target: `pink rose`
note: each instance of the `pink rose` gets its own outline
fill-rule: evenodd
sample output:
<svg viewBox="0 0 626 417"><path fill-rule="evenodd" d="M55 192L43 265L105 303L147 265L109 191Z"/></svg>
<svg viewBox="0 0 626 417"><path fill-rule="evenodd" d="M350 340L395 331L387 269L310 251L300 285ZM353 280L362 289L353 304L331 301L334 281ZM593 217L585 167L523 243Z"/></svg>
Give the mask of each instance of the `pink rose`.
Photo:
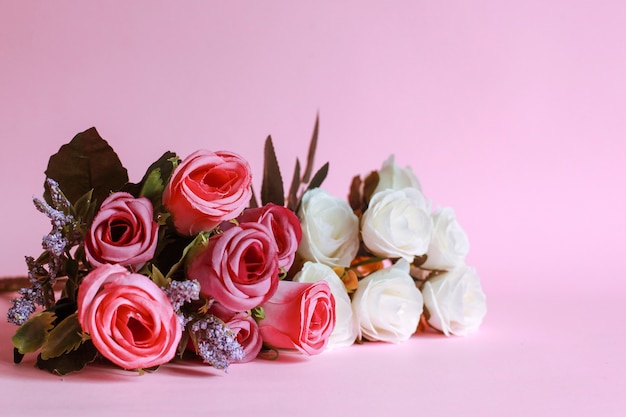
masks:
<svg viewBox="0 0 626 417"><path fill-rule="evenodd" d="M189 279L197 279L201 287L200 292L205 296L210 297L230 311L244 311L254 308L269 299L276 290L279 278L277 247L270 231L263 225L256 223L242 223L210 238L206 248L197 254L191 261L187 269Z"/></svg>
<svg viewBox="0 0 626 417"><path fill-rule="evenodd" d="M243 349L244 353L244 357L238 361L239 363L249 362L255 359L259 353L262 347L263 341L259 332L258 326L254 318L247 312L233 312L229 311L219 304L213 304L209 312L217 317L224 322L227 326L236 336L237 341Z"/></svg>
<svg viewBox="0 0 626 417"><path fill-rule="evenodd" d="M78 320L84 332L89 334L95 347L103 356L124 369L136 369L153 367L170 361L175 355L182 333L181 325L166 294L146 276L130 272L122 266L115 264L105 264L90 272L81 283L78 294Z"/></svg>
<svg viewBox="0 0 626 417"><path fill-rule="evenodd" d="M91 227L85 238L85 250L87 258L92 265L96 267L108 263L114 263L139 268L153 257L156 249L159 225L153 219L153 208L151 202L146 198L136 198L125 192L117 192L106 198L102 204L92 223Z"/></svg>
<svg viewBox="0 0 626 417"><path fill-rule="evenodd" d="M206 150L199 150L188 156L175 170L163 193L163 204L172 214L176 230L183 235L194 235L203 231L209 231L223 221L235 218L242 212L249 202L251 195L251 184L252 178L250 166L244 159L233 153L225 151L213 152Z"/></svg>
<svg viewBox="0 0 626 417"><path fill-rule="evenodd" d="M321 353L325 348L335 325L335 300L328 285L324 280L313 283L306 283L287 281L280 281L278 289L272 298L262 305L265 314L265 318L259 321L259 329L264 342L276 348L296 349L303 353L310 355Z"/></svg>
<svg viewBox="0 0 626 417"><path fill-rule="evenodd" d="M302 229L298 217L290 210L285 207L270 203L260 208L247 209L238 219L239 223L248 222L257 222L263 224L271 230L278 247L279 268L285 271L289 270L295 258L296 252L302 238Z"/></svg>

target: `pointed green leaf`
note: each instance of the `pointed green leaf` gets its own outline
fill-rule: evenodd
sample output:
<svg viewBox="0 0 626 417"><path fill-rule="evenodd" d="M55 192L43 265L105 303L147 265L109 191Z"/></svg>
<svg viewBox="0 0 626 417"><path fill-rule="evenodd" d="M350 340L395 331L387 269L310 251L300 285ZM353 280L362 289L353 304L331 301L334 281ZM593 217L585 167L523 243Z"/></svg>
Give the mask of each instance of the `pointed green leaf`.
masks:
<svg viewBox="0 0 626 417"><path fill-rule="evenodd" d="M151 268L149 275L152 281L158 286L162 288L167 288L172 280L169 278L165 278L165 277L161 271L154 265L152 265Z"/></svg>
<svg viewBox="0 0 626 417"><path fill-rule="evenodd" d="M51 312L42 312L33 316L18 328L12 339L14 347L18 349L19 353L22 354L33 352L39 349L46 341L50 331L53 327L53 323L55 319L55 314Z"/></svg>
<svg viewBox="0 0 626 417"><path fill-rule="evenodd" d="M318 137L319 127L319 114L317 114L313 132L311 140L309 146L307 157L307 162L305 168L304 174L302 178L302 183L308 183L312 172Z"/></svg>
<svg viewBox="0 0 626 417"><path fill-rule="evenodd" d="M145 197L151 200L155 199L155 196L159 201L165 186L162 178L160 169L158 168L149 173L147 177L144 182L139 195L141 197Z"/></svg>
<svg viewBox="0 0 626 417"><path fill-rule="evenodd" d="M156 161L148 168L141 181L137 184L131 183L127 183L121 190L128 192L137 197L141 196L150 199L155 207L161 206L162 193L172 174L174 169L177 165L178 161L178 156L171 151L167 151Z"/></svg>
<svg viewBox="0 0 626 417"><path fill-rule="evenodd" d="M81 223L85 225L89 225L93 219L96 209L96 204L93 200L93 190L89 190L89 191L81 196L73 205L73 212L77 220Z"/></svg>
<svg viewBox="0 0 626 417"><path fill-rule="evenodd" d="M98 351L94 346L91 340L88 340L79 345L77 349L59 356L45 360L39 354L37 359L36 366L40 369L45 370L58 375L65 375L69 373L81 370L89 363L93 362L96 359Z"/></svg>
<svg viewBox="0 0 626 417"><path fill-rule="evenodd" d="M264 206L269 203L273 203L284 207L285 199L283 187L283 182L271 137L269 135L265 142L264 157L264 168L261 193L261 202Z"/></svg>
<svg viewBox="0 0 626 417"><path fill-rule="evenodd" d="M100 203L112 192L120 189L128 180L127 170L123 167L117 155L105 140L101 138L95 128L91 128L73 137L71 142L61 147L57 153L51 156L45 173L47 177L56 180L69 200L73 205L82 196L93 189L93 198ZM51 203L50 192L46 189L44 196L47 202Z"/></svg>
<svg viewBox="0 0 626 417"><path fill-rule="evenodd" d="M60 322L56 327L50 331L47 339L43 346L40 354L42 359L45 360L57 357L61 355L75 350L82 344L85 339L80 325L77 318L77 313L73 313Z"/></svg>
<svg viewBox="0 0 626 417"><path fill-rule="evenodd" d="M298 191L301 185L300 178L300 163L298 158L296 158L296 162L293 175L291 184L288 196L287 207L293 211L296 208L298 200Z"/></svg>
<svg viewBox="0 0 626 417"><path fill-rule="evenodd" d="M165 277L165 279L170 279L176 271L184 265L188 255L189 254L192 258L196 252L200 250L207 245L208 240L211 234L210 232L200 232L183 250L181 256L178 262L171 267L169 271Z"/></svg>

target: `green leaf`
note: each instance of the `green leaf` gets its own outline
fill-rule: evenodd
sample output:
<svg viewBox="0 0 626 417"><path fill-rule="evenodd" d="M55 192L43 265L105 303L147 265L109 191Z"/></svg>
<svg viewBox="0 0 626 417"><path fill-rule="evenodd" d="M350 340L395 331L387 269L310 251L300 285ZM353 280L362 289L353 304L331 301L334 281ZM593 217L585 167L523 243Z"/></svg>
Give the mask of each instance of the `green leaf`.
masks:
<svg viewBox="0 0 626 417"><path fill-rule="evenodd" d="M261 201L264 206L269 203L273 203L282 206L285 204L285 199L283 187L283 182L272 141L271 136L268 136L265 143L264 156L264 167L261 194Z"/></svg>
<svg viewBox="0 0 626 417"><path fill-rule="evenodd" d="M18 328L15 334L12 338L13 346L17 348L19 353L22 354L33 352L39 349L46 341L50 331L53 327L53 323L55 319L55 314L51 312L40 312L30 318Z"/></svg>
<svg viewBox="0 0 626 417"><path fill-rule="evenodd" d="M92 221L95 214L97 204L93 200L93 190L89 190L89 191L81 196L73 205L73 212L76 218L80 224L87 225L91 224Z"/></svg>
<svg viewBox="0 0 626 417"><path fill-rule="evenodd" d="M263 307L259 306L257 306L251 310L251 314L254 319L258 321L263 319L266 317L265 314Z"/></svg>
<svg viewBox="0 0 626 417"><path fill-rule="evenodd" d="M87 364L93 362L96 358L98 353L91 340L87 340L78 347L77 349L59 356L45 360L39 354L37 360L36 365L39 369L46 370L54 374L63 375L83 369Z"/></svg>
<svg viewBox="0 0 626 417"><path fill-rule="evenodd" d="M165 278L165 277L161 271L154 265L152 265L150 271L149 276L154 283L158 286L162 288L167 288L172 280L169 278Z"/></svg>
<svg viewBox="0 0 626 417"><path fill-rule="evenodd" d="M298 199L298 191L301 185L300 178L300 163L298 158L296 158L296 162L293 175L291 184L288 196L287 207L293 211L297 207Z"/></svg>
<svg viewBox="0 0 626 417"><path fill-rule="evenodd" d="M141 368L137 369L137 371L141 377L147 373L153 373L157 371L160 367L160 365L158 365L148 368Z"/></svg>
<svg viewBox="0 0 626 417"><path fill-rule="evenodd" d="M78 283L80 279L80 266L79 262L75 259L69 258L71 259L67 259L65 266L65 272L67 276L67 279L61 293L61 297L75 301L77 293L78 287Z"/></svg>
<svg viewBox="0 0 626 417"><path fill-rule="evenodd" d="M178 156L171 151L167 151L156 161L148 168L141 181L137 184L129 183L123 186L122 190L130 193L137 197L141 196L150 199L155 207L159 207L161 204L163 191L178 163Z"/></svg>
<svg viewBox="0 0 626 417"><path fill-rule="evenodd" d="M43 360L47 360L51 358L55 358L63 354L76 350L88 337L86 338L78 321L77 316L77 312L68 316L50 331L47 339L42 348L40 355Z"/></svg>
<svg viewBox="0 0 626 417"><path fill-rule="evenodd" d="M316 151L319 129L319 114L317 114L316 118L313 132L309 147L307 158L307 162L305 168L304 174L302 178L302 183L308 183L313 167L314 159Z"/></svg>
<svg viewBox="0 0 626 417"><path fill-rule="evenodd" d="M94 127L78 134L67 144L62 146L57 153L51 156L46 171L46 176L57 181L64 193L72 204L76 202L93 188L93 198L100 203L113 191L119 190L128 180L127 170L123 167L117 155L105 140L101 138ZM46 189L44 196L47 202L51 204L50 192Z"/></svg>
<svg viewBox="0 0 626 417"><path fill-rule="evenodd" d="M55 319L54 326L56 326L63 320L72 314L76 312L77 308L76 301L68 297L66 298L62 298L57 301L53 307L49 310L55 314Z"/></svg>
<svg viewBox="0 0 626 417"><path fill-rule="evenodd" d="M146 179L140 192L140 197L145 197L151 200L155 200L155 197L159 201L165 187L165 185L162 178L160 169L157 168L151 172Z"/></svg>
<svg viewBox="0 0 626 417"><path fill-rule="evenodd" d="M201 232L183 249L182 254L178 262L171 267L169 271L165 277L165 279L170 279L175 272L181 267L183 266L187 258L187 255L191 252L192 257L196 251L201 250L201 248L207 245L211 232Z"/></svg>

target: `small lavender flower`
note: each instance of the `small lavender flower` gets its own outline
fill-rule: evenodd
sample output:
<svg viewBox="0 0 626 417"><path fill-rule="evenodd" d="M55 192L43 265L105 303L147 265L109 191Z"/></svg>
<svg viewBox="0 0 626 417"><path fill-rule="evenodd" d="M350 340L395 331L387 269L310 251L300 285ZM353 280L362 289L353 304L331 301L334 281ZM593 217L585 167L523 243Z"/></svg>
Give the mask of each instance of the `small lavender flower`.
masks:
<svg viewBox="0 0 626 417"><path fill-rule="evenodd" d="M187 280L185 281L171 281L167 288L162 288L167 295L182 327L185 327L193 318L193 316L188 315L181 311L180 310L184 303L200 299L200 283L196 280Z"/></svg>
<svg viewBox="0 0 626 417"><path fill-rule="evenodd" d="M184 303L199 299L200 295L200 283L196 280L187 280L183 281L171 281L168 287L164 289L172 304L174 311L178 311Z"/></svg>
<svg viewBox="0 0 626 417"><path fill-rule="evenodd" d="M50 219L52 224L55 229L61 229L67 225L75 225L76 223L74 217L70 214L65 214L63 210L57 209L49 205L45 202L39 199L34 197L33 200L36 208Z"/></svg>
<svg viewBox="0 0 626 417"><path fill-rule="evenodd" d="M47 239L51 241L52 247L58 252L63 242L67 247L77 243L80 236L77 232L78 222L69 212L71 205L70 201L64 196L58 184L55 180L48 178L47 183L50 193L52 202L52 206L34 196L33 201L37 209L48 217L51 221L53 228ZM60 236L66 238L64 242L54 235ZM44 240L44 249L48 250L46 243ZM71 234L71 236L66 236L66 234ZM69 241L70 237L72 241Z"/></svg>
<svg viewBox="0 0 626 417"><path fill-rule="evenodd" d="M59 257L63 254L65 250L69 243L67 239L59 232L55 231L47 235L42 239L42 243L43 249L51 252L54 256Z"/></svg>
<svg viewBox="0 0 626 417"><path fill-rule="evenodd" d="M41 291L38 291L31 288L23 288L18 291L20 298L15 298L11 300L12 304L7 313L7 321L15 325L20 326L29 319L30 315L34 313L36 309L36 304L40 304L41 298Z"/></svg>
<svg viewBox="0 0 626 417"><path fill-rule="evenodd" d="M197 342L197 354L207 363L218 369L226 370L230 363L243 359L244 353L242 346L237 342L235 334L220 320L216 316L209 315L193 323L190 328L192 336Z"/></svg>
<svg viewBox="0 0 626 417"><path fill-rule="evenodd" d="M32 300L36 305L44 306L43 285L40 279L44 278L45 279L50 280L50 273L39 263L32 257L29 256L25 257L28 269L28 277L31 283L31 288L22 288L18 293L23 296L27 294L28 298Z"/></svg>
<svg viewBox="0 0 626 417"><path fill-rule="evenodd" d="M70 203L69 201L62 192L58 182L51 178L47 178L46 181L50 191L51 199L53 204L56 208L61 210L66 209L70 207Z"/></svg>

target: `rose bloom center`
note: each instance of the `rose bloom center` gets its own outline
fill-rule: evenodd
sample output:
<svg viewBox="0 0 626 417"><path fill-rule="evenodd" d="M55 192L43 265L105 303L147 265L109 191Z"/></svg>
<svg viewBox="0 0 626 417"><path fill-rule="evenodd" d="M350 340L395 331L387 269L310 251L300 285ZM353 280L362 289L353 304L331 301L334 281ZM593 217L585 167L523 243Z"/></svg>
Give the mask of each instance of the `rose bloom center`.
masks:
<svg viewBox="0 0 626 417"><path fill-rule="evenodd" d="M252 244L247 248L243 257L243 262L241 267L246 271L239 276L245 277L246 281L251 282L255 281L261 271L262 272L265 265L265 255L260 245L261 244Z"/></svg>
<svg viewBox="0 0 626 417"><path fill-rule="evenodd" d="M231 174L233 173L219 168L213 168L204 174L199 182L204 186L207 192L217 192L221 194L226 193L232 186L237 178Z"/></svg>
<svg viewBox="0 0 626 417"><path fill-rule="evenodd" d="M140 344L150 339L151 333L149 329L139 320L132 316L128 318L127 326L132 334L133 340L136 344Z"/></svg>
<svg viewBox="0 0 626 417"><path fill-rule="evenodd" d="M130 228L128 223L122 220L112 220L109 225L109 241L112 243L123 243L128 241L132 236L130 236Z"/></svg>

